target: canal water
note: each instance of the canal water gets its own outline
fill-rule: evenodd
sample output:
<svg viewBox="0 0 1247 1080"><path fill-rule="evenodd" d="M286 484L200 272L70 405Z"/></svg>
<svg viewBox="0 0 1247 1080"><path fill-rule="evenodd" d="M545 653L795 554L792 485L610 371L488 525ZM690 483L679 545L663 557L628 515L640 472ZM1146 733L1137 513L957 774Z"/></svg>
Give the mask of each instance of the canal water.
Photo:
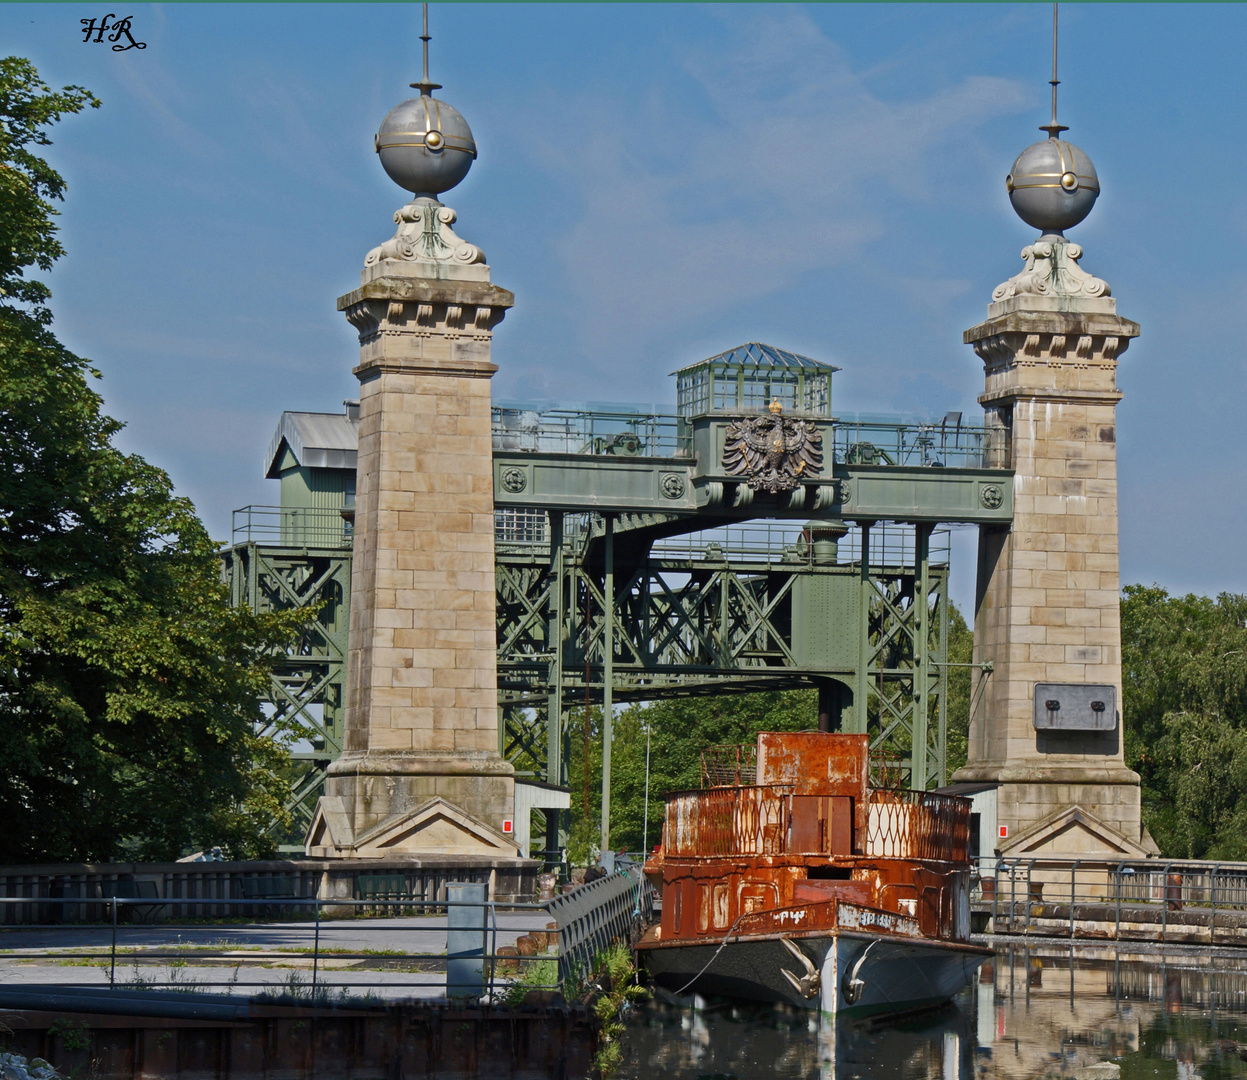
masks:
<svg viewBox="0 0 1247 1080"><path fill-rule="evenodd" d="M698 1001L698 1009L651 1001L630 1016L619 1080L911 1080L963 1080L1065 1078L1072 1080L1218 1080L1247 1077L1247 957L1241 950L1117 948L1083 943L1074 948L1002 944L971 986L940 1012L904 1021L826 1024L802 1012Z"/></svg>

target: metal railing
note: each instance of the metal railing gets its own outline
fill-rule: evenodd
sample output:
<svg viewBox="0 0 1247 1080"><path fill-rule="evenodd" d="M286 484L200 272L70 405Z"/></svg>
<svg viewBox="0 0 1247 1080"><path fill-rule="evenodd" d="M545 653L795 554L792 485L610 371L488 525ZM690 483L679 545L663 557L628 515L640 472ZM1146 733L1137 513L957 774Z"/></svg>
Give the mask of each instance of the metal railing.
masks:
<svg viewBox="0 0 1247 1080"><path fill-rule="evenodd" d="M500 402L492 408L493 450L637 457L690 457L692 453L692 425L683 417L657 409L623 406L579 407ZM834 419L828 457L841 464L891 465L913 467L1008 468L1002 430L962 423L960 413L949 413L941 420L908 420L874 416L843 417Z"/></svg>
<svg viewBox="0 0 1247 1080"><path fill-rule="evenodd" d="M1148 940L1177 943L1247 945L1247 864L1190 860L1115 860L1039 858L1015 859L984 859L974 896L976 910L991 917L990 927L992 934Z"/></svg>
<svg viewBox="0 0 1247 1080"><path fill-rule="evenodd" d="M663 850L670 856L692 856L779 855L787 850L791 819L791 785L768 785L715 788L709 790L677 793L668 796Z"/></svg>
<svg viewBox="0 0 1247 1080"><path fill-rule="evenodd" d="M913 790L872 790L869 797L866 854L875 857L954 862L964 862L968 859L970 799Z"/></svg>
<svg viewBox="0 0 1247 1080"><path fill-rule="evenodd" d="M734 787L754 783L757 773L757 744L726 744L706 747L700 754L702 788Z"/></svg>
<svg viewBox="0 0 1247 1080"><path fill-rule="evenodd" d="M815 557L813 547L806 540L804 526L792 523L759 521L740 525L726 526L659 539L652 546L653 556L663 559L681 559L702 563L739 562L766 563L770 565L813 564ZM880 523L870 529L870 566L880 568L914 565L914 528ZM854 526L838 541L837 562L843 565L861 561L861 531ZM948 529L937 529L930 534L929 559L932 565L948 565L951 546L951 535Z"/></svg>
<svg viewBox="0 0 1247 1080"><path fill-rule="evenodd" d="M537 407L503 403L492 408L493 450L634 457L690 457L692 453L692 434L688 423L675 415L622 407L595 409Z"/></svg>
<svg viewBox="0 0 1247 1080"><path fill-rule="evenodd" d="M834 431L835 461L845 464L884 465L929 467L1004 468L1008 464L1003 459L1003 433L997 429L961 424L960 414L950 414L941 421L896 422L878 418L838 418Z"/></svg>
<svg viewBox="0 0 1247 1080"><path fill-rule="evenodd" d="M95 986L123 990L236 993L310 1002L382 997L471 997L500 1002L515 988L578 994L598 952L614 941L629 943L636 930L652 918L653 889L638 871L616 873L545 904L405 897L394 902L417 917L379 920L357 917L376 910L377 900L301 898L215 899L216 919L167 921L172 905L164 898L111 897L106 899L40 898L44 910L61 909L60 922L13 925L0 932L0 1004L10 1005L27 988ZM424 948L394 947L411 934L422 935ZM32 902L26 898L0 897L0 909ZM259 922L256 916L271 915L278 905L285 918ZM98 973L89 978L73 975L76 968Z"/></svg>
<svg viewBox="0 0 1247 1080"><path fill-rule="evenodd" d="M260 505L249 505L232 511L232 541L234 545L252 542L273 545L328 548L351 547L353 534L353 523L343 516L343 509L315 507L300 508Z"/></svg>

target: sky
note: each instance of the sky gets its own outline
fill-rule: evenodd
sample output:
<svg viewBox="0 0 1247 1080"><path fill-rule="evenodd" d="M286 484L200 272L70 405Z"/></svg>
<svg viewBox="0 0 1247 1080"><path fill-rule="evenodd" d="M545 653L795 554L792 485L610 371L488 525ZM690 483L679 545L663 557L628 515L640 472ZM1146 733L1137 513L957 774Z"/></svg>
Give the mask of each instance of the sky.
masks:
<svg viewBox="0 0 1247 1080"><path fill-rule="evenodd" d="M1035 236L1010 210L1003 177L1048 117L1052 9L1046 4L711 5L431 4L431 75L471 125L481 153L464 183L441 198L458 212L457 234L485 250L496 283L515 292L515 306L494 334L494 398L674 404L674 368L757 339L836 364L835 411L978 416L983 368L960 335L984 318L993 287L1021 269L1019 250ZM60 338L98 366L107 411L127 423L119 444L166 469L218 538L228 540L232 508L278 502L276 483L262 479L263 456L283 410L337 411L356 391L357 338L334 304L357 284L365 252L391 236L404 195L382 172L371 143L381 119L419 77L419 4L179 4L126 6L138 49L84 42L80 20L108 13L108 4L0 4L0 51L31 58L48 84L88 86L104 106L61 122L46 155L70 185L60 222L67 255L48 277ZM1061 11L1061 119L1098 168L1103 194L1088 220L1069 233L1142 334L1120 361L1118 427L1122 580L1202 593L1247 592L1247 461L1244 454L1247 196L1247 80L1242 76L1247 4L1063 4ZM952 593L964 608L973 597L973 529L956 534Z"/></svg>

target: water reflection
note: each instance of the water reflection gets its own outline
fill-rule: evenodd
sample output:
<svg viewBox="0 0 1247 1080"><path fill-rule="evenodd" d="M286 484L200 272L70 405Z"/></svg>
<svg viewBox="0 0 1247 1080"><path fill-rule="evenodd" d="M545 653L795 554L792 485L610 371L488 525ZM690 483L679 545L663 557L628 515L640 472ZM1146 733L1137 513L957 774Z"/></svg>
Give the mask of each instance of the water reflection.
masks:
<svg viewBox="0 0 1247 1080"><path fill-rule="evenodd" d="M1043 947L1005 946L981 969L978 981L940 1013L906 1021L827 1025L805 1013L707 1002L698 1010L651 1002L632 1017L618 1080L790 1080L918 1080L1068 1079L1077 1080L1218 1080L1247 1077L1247 957L1231 950L1188 949L1119 951L1115 946Z"/></svg>

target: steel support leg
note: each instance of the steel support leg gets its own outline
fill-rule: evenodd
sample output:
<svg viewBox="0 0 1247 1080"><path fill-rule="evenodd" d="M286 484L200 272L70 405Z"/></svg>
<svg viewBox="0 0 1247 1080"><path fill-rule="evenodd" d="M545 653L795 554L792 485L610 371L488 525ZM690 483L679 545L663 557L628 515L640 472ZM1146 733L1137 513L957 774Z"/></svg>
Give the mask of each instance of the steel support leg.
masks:
<svg viewBox="0 0 1247 1080"><path fill-rule="evenodd" d="M611 746L613 733L613 668L615 607L614 584L614 517L606 514L604 547L605 561L604 600L605 606L603 653L603 724L601 826L601 851L609 851L610 835Z"/></svg>

